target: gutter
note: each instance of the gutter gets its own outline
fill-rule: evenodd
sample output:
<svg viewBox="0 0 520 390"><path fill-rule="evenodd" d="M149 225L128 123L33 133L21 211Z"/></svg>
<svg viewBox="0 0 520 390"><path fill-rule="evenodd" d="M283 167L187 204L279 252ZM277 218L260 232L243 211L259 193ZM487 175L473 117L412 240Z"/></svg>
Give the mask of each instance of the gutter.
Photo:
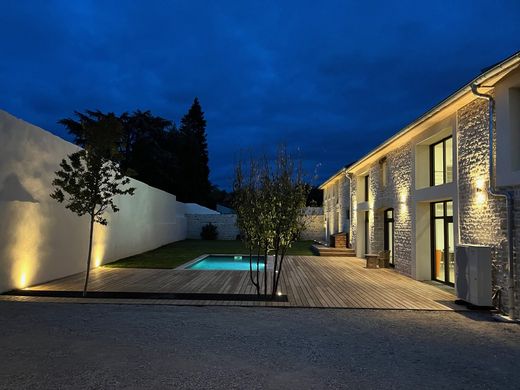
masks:
<svg viewBox="0 0 520 390"><path fill-rule="evenodd" d="M336 180L335 179L339 177L344 173L346 172L346 167L344 167L342 168L332 176L330 177L323 183L318 187L319 189L324 190L327 185L332 182Z"/></svg>
<svg viewBox="0 0 520 390"><path fill-rule="evenodd" d="M494 172L495 165L494 160L494 117L495 101L492 96L478 91L479 85L474 82L471 86L472 93L479 98L486 99L489 105L489 183L488 192L492 197L502 198L506 201L507 211L507 229L508 251L508 295L509 317L513 320L516 318L514 292L514 264L513 259L514 255L513 248L513 239L514 217L513 211L514 203L514 198L512 192L496 186L496 180Z"/></svg>

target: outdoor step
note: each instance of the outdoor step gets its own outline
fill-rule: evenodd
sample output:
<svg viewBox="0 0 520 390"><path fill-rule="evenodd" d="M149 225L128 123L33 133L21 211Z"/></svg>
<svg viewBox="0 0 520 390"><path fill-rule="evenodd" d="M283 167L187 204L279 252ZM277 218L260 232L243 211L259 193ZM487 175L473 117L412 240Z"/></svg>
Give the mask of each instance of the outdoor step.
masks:
<svg viewBox="0 0 520 390"><path fill-rule="evenodd" d="M355 257L355 250L350 248L339 248L329 247L322 245L312 245L311 249L316 255L323 256L332 256L351 257Z"/></svg>

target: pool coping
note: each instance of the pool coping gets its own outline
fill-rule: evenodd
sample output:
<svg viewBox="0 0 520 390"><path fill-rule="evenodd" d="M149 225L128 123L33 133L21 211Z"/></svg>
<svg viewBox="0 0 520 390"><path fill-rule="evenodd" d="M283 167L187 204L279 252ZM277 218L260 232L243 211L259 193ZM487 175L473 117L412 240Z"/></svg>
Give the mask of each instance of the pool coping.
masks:
<svg viewBox="0 0 520 390"><path fill-rule="evenodd" d="M236 256L249 257L249 254L239 254L233 253L235 254L204 254L177 267L172 270L189 271L216 271L214 270L197 270L189 269L189 267L202 260L210 256L216 256L216 257L220 256L225 257ZM267 270L271 270L274 268L273 261L273 256L268 254L267 259L268 257L267 266ZM222 270L220 271L233 272L249 272L249 270Z"/></svg>

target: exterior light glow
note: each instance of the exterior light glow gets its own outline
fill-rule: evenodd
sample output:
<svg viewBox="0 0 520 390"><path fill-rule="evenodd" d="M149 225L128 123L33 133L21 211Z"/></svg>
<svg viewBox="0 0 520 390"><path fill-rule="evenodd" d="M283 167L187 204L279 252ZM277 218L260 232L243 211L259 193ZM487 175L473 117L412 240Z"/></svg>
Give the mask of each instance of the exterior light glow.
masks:
<svg viewBox="0 0 520 390"><path fill-rule="evenodd" d="M27 277L25 273L22 273L20 277L20 279L19 284L22 289L26 287L27 285Z"/></svg>
<svg viewBox="0 0 520 390"><path fill-rule="evenodd" d="M281 296L282 294L279 290L277 293L278 296Z"/></svg>
<svg viewBox="0 0 520 390"><path fill-rule="evenodd" d="M481 205L485 203L487 197L485 189L486 182L484 178L478 178L475 183L476 195L476 204Z"/></svg>

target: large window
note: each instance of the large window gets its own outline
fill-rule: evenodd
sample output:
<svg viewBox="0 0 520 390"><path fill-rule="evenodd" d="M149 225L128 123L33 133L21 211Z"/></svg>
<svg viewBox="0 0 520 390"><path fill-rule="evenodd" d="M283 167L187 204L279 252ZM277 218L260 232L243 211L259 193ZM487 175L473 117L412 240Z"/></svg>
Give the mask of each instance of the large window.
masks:
<svg viewBox="0 0 520 390"><path fill-rule="evenodd" d="M364 176L364 201L368 201L369 199L369 175L365 175L367 176Z"/></svg>
<svg viewBox="0 0 520 390"><path fill-rule="evenodd" d="M452 137L448 137L430 146L430 185L434 186L452 182L453 180L453 152Z"/></svg>
<svg viewBox="0 0 520 390"><path fill-rule="evenodd" d="M380 160L381 184L383 188L387 186L388 169L388 165L386 157Z"/></svg>
<svg viewBox="0 0 520 390"><path fill-rule="evenodd" d="M390 251L390 255L389 262L391 266L394 266L394 210L391 208L384 211L384 249Z"/></svg>

